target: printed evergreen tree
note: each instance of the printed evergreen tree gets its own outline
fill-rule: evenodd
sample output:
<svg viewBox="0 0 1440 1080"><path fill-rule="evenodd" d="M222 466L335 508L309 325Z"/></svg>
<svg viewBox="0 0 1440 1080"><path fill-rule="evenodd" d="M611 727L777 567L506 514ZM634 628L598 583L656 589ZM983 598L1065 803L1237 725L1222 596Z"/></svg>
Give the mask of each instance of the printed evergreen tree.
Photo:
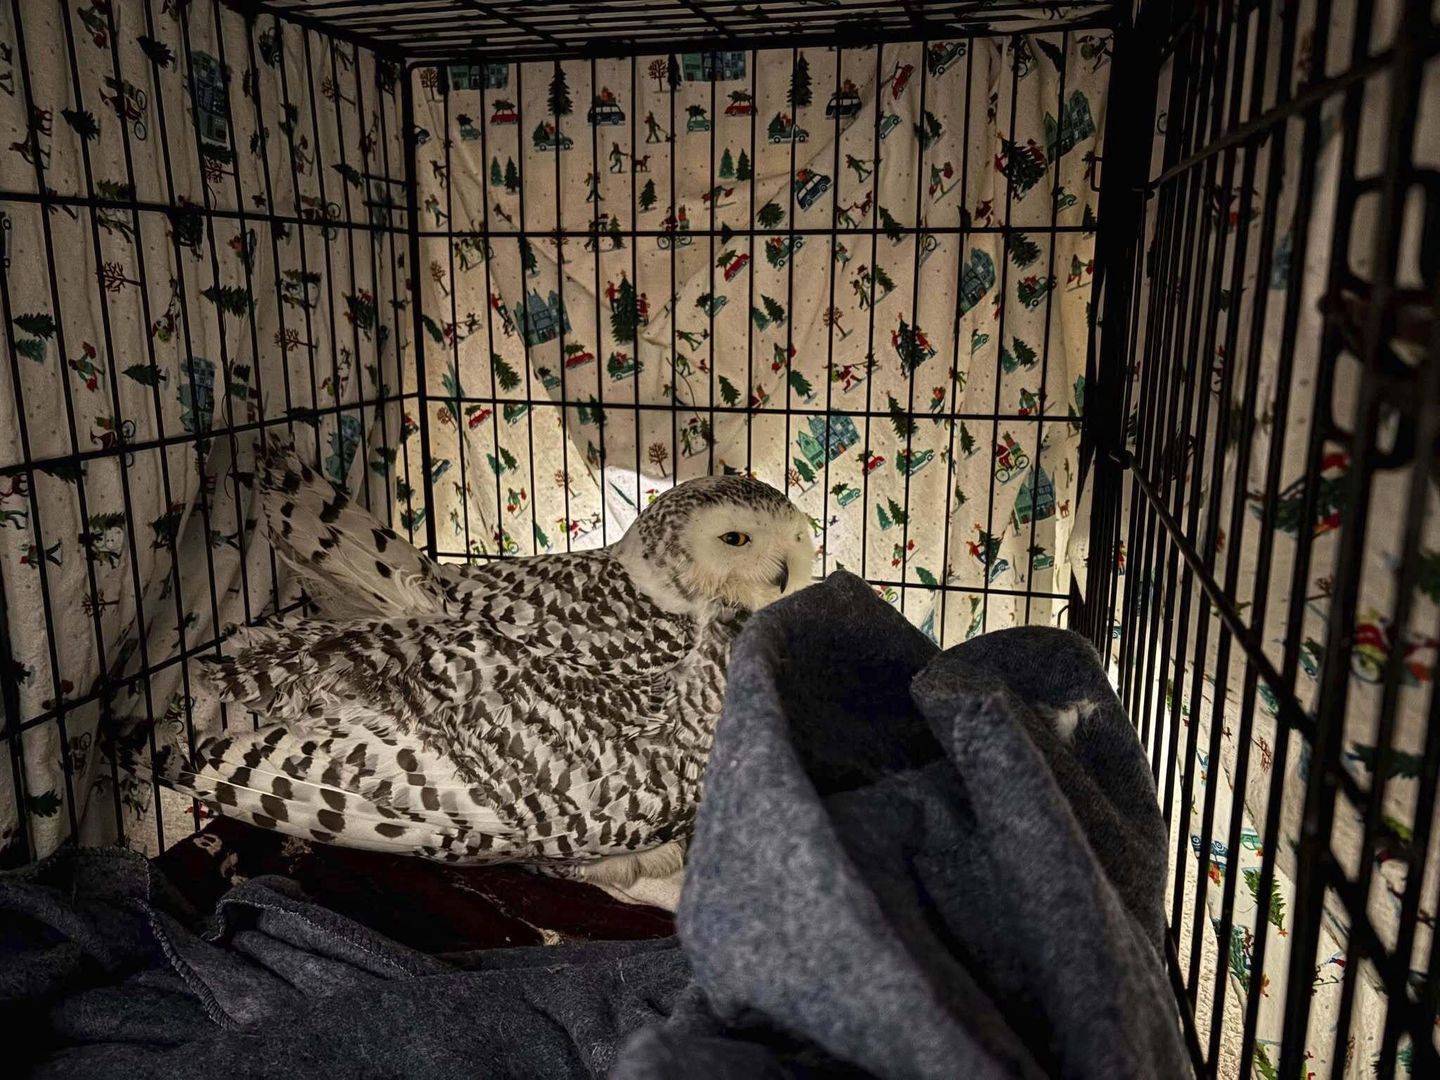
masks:
<svg viewBox="0 0 1440 1080"><path fill-rule="evenodd" d="M61 113L67 124L85 141L91 141L99 137L100 131L99 123L91 112L87 110L75 110L64 108Z"/></svg>
<svg viewBox="0 0 1440 1080"><path fill-rule="evenodd" d="M787 95L787 100L792 110L797 110L809 106L813 98L809 66L806 57L801 52L792 70L790 88Z"/></svg>
<svg viewBox="0 0 1440 1080"><path fill-rule="evenodd" d="M512 366L500 355L492 352L491 358L492 368L498 387L506 392L510 392L517 388L521 379Z"/></svg>
<svg viewBox="0 0 1440 1080"><path fill-rule="evenodd" d="M1440 603L1440 551L1422 551L1419 556L1418 563L1419 568L1417 584L1417 588L1433 601Z"/></svg>
<svg viewBox="0 0 1440 1080"><path fill-rule="evenodd" d="M899 242L903 237L902 227L885 206L881 205L877 208L881 225L887 237L894 242Z"/></svg>
<svg viewBox="0 0 1440 1080"><path fill-rule="evenodd" d="M549 86L548 97L548 107L551 114L557 118L569 115L573 109L573 104L569 93L567 80L563 66L556 62L552 79Z"/></svg>
<svg viewBox="0 0 1440 1080"><path fill-rule="evenodd" d="M794 393L807 400L813 396L813 386L802 373L792 370L789 374L789 384Z"/></svg>
<svg viewBox="0 0 1440 1080"><path fill-rule="evenodd" d="M225 286L213 285L202 291L202 296L214 304L225 313L235 316L244 316L251 307L251 295L248 289L240 286Z"/></svg>
<svg viewBox="0 0 1440 1080"><path fill-rule="evenodd" d="M807 461L799 456L792 459L795 477L796 476L802 484L810 484L814 482L815 478L815 474Z"/></svg>
<svg viewBox="0 0 1440 1080"><path fill-rule="evenodd" d="M738 390L725 375L718 375L720 396L725 405L732 407L738 404L740 397Z"/></svg>
<svg viewBox="0 0 1440 1080"><path fill-rule="evenodd" d="M635 342L638 320L637 297L633 284L623 275L615 297L611 304L611 323L612 333L616 340L622 342Z"/></svg>
<svg viewBox="0 0 1440 1080"><path fill-rule="evenodd" d="M887 394L888 401L887 406L892 426L898 439L904 440L915 433L916 425L893 395Z"/></svg>
<svg viewBox="0 0 1440 1080"><path fill-rule="evenodd" d="M507 163L504 175L504 186L507 192L514 193L518 192L520 188L520 178L517 166L513 158L507 158Z"/></svg>
<svg viewBox="0 0 1440 1080"><path fill-rule="evenodd" d="M883 267L876 265L873 271L873 283L878 295L881 296L893 290L895 286L893 281Z"/></svg>
<svg viewBox="0 0 1440 1080"><path fill-rule="evenodd" d="M657 201L657 195L653 178L646 181L646 182L639 196L639 207L641 211L649 211L654 207Z"/></svg>
<svg viewBox="0 0 1440 1080"><path fill-rule="evenodd" d="M908 513L893 498L887 497L887 504L888 514L893 524L902 526L908 524Z"/></svg>
<svg viewBox="0 0 1440 1080"><path fill-rule="evenodd" d="M1007 238L1006 245L1011 258L1017 268L1026 268L1033 264L1041 255L1040 247L1024 233L1016 233Z"/></svg>
<svg viewBox="0 0 1440 1080"><path fill-rule="evenodd" d="M1420 755L1392 748L1387 765L1386 779L1414 779L1419 776L1423 761ZM1346 757L1361 764L1367 771L1374 772L1377 761L1377 750L1375 746L1357 743L1351 743L1352 749L1346 752Z"/></svg>
<svg viewBox="0 0 1440 1080"><path fill-rule="evenodd" d="M923 112L921 123L914 126L922 148L927 148L934 142L939 139L943 132L943 127L938 119L928 109Z"/></svg>
<svg viewBox="0 0 1440 1080"><path fill-rule="evenodd" d="M976 451L976 442L965 423L962 420L959 439L961 451L967 457L973 456Z"/></svg>
<svg viewBox="0 0 1440 1080"><path fill-rule="evenodd" d="M1002 157L1005 163L1002 172L1018 194L1023 194L1035 186L1043 176L1048 166L1043 153L1031 139L1026 147L1002 138Z"/></svg>
<svg viewBox="0 0 1440 1080"><path fill-rule="evenodd" d="M492 187L497 189L505 185L504 175L497 157L492 157L490 169L490 182Z"/></svg>
<svg viewBox="0 0 1440 1080"><path fill-rule="evenodd" d="M520 251L523 269L527 275L538 272L538 262L528 239L522 237L519 242Z"/></svg>
<svg viewBox="0 0 1440 1080"><path fill-rule="evenodd" d="M723 152L719 165L718 177L722 179L731 179L735 178L735 164L728 146Z"/></svg>
<svg viewBox="0 0 1440 1080"><path fill-rule="evenodd" d="M746 152L742 148L735 169L735 179L738 181L745 181L753 178L753 172L751 163Z"/></svg>
<svg viewBox="0 0 1440 1080"><path fill-rule="evenodd" d="M786 311L780 303L767 295L762 294L762 302L769 321L778 326L784 323L786 316Z"/></svg>
<svg viewBox="0 0 1440 1080"><path fill-rule="evenodd" d="M1267 912L1268 920L1280 930L1285 930L1285 903L1278 881L1272 876ZM1247 867L1243 872L1247 887L1256 905L1260 906L1260 890L1261 870L1257 867Z"/></svg>
<svg viewBox="0 0 1440 1080"><path fill-rule="evenodd" d="M165 381L166 373L155 364L136 364L124 369L122 374L146 386L155 386Z"/></svg>
<svg viewBox="0 0 1440 1080"><path fill-rule="evenodd" d="M756 221L762 228L773 229L779 226L785 218L785 212L773 199L762 206L756 217Z"/></svg>

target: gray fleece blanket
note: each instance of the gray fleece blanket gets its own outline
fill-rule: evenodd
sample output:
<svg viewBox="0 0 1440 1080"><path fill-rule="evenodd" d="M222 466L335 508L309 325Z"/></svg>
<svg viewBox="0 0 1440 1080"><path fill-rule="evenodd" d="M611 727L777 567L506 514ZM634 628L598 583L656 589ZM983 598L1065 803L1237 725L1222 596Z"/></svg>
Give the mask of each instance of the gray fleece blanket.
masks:
<svg viewBox="0 0 1440 1080"><path fill-rule="evenodd" d="M310 902L283 878L256 879L234 889L206 919L188 910L144 861L121 852L73 852L0 878L0 1024L10 1033L8 1061L36 1076L615 1077L619 1080L816 1076L1145 1078L1190 1072L1163 965L1164 831L1145 759L1090 646L1067 632L1033 628L995 632L941 653L857 578L843 572L756 615L737 642L674 940L533 947L441 959L412 951Z"/></svg>

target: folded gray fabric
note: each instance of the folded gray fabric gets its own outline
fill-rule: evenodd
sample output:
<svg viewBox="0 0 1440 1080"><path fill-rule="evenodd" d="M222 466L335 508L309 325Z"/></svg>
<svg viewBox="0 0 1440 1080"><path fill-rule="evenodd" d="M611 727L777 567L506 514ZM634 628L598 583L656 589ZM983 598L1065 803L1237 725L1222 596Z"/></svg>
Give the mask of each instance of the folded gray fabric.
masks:
<svg viewBox="0 0 1440 1080"><path fill-rule="evenodd" d="M401 946L309 901L286 879L258 877L231 890L207 920L190 913L142 859L120 851L67 852L38 866L0 876L0 1025L26 1038L8 1045L19 1072L48 1077L596 1077L636 1080L691 1078L1046 1076L1121 1078L1188 1075L1189 1067L1163 968L1165 836L1145 758L1091 649L1079 637L1054 629L1014 629L985 636L942 653L854 576L842 572L755 615L737 642L679 914L680 940L505 949L440 960Z"/></svg>
<svg viewBox="0 0 1440 1080"><path fill-rule="evenodd" d="M1186 1075L1190 1068L1161 960L1166 839L1146 761L1091 647L1076 635L1042 627L992 633L941 654L857 578L841 573L756 615L737 643L679 915L680 937L708 1006L706 1015L676 1012L662 1029L633 1038L613 1075L629 1080L698 1075L686 1062L718 1060L713 1027L756 1040L776 1030L875 1077L1001 1076L1142 1077ZM788 1050L768 1054L765 1067L784 1071Z"/></svg>
<svg viewBox="0 0 1440 1080"><path fill-rule="evenodd" d="M0 876L0 1027L7 1031L7 1074L60 1078L215 1076L236 1077L590 1077L604 1075L626 1034L669 1015L668 1003L686 988L689 971L673 940L498 950L445 962L409 949L308 901L284 878L260 877L233 888L207 921L194 918L140 856L116 850L67 850L36 866Z"/></svg>

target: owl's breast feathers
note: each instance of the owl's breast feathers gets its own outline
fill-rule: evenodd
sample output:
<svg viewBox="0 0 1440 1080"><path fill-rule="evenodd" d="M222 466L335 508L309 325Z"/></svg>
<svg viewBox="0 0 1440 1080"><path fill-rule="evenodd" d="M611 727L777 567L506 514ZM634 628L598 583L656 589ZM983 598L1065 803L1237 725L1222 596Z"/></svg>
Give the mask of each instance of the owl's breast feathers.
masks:
<svg viewBox="0 0 1440 1080"><path fill-rule="evenodd" d="M722 698L728 648L738 627L727 617L702 622L662 611L641 594L617 560L603 551L469 566L435 564L432 579L444 596L443 610L403 617L287 621L239 631L230 643L235 655L206 664L220 696L278 723L257 732L205 740L171 783L231 812L295 835L472 862L583 859L654 846L688 832Z"/></svg>

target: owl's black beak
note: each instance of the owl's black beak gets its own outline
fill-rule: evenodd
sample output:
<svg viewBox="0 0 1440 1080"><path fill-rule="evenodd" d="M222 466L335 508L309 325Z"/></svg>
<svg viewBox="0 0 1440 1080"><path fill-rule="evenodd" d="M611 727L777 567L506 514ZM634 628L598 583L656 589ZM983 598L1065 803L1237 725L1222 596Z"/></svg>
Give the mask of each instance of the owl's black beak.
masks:
<svg viewBox="0 0 1440 1080"><path fill-rule="evenodd" d="M773 580L774 584L779 588L782 593L788 588L789 572L788 562L782 564L776 576Z"/></svg>

